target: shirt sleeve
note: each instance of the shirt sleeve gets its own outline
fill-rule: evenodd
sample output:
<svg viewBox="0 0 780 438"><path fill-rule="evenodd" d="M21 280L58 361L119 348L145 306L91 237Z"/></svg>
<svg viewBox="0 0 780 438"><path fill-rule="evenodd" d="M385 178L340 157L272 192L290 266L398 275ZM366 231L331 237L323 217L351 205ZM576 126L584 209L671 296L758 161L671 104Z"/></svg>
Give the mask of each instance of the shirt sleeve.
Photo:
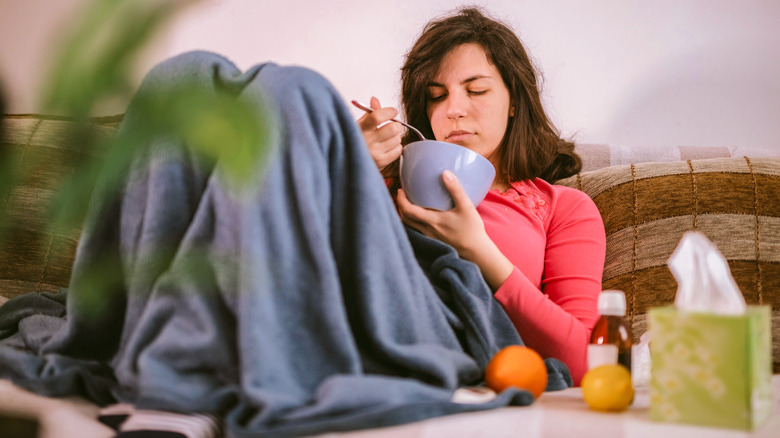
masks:
<svg viewBox="0 0 780 438"><path fill-rule="evenodd" d="M603 222L597 207L587 195L574 189L562 188L552 207L545 249L544 271L540 291L516 266L508 278L495 293L495 297L502 305L527 345L546 357L555 357L567 364L576 387L587 370L586 352L591 332L598 318L597 307L597 297L601 290L606 241Z"/></svg>

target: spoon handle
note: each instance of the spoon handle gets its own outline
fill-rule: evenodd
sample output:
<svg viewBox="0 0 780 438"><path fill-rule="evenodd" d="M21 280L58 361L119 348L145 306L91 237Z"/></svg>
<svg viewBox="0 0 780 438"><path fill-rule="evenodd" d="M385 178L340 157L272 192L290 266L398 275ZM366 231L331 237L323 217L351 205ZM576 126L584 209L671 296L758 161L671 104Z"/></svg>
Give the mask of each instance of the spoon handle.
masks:
<svg viewBox="0 0 780 438"><path fill-rule="evenodd" d="M404 122L397 119L391 119L391 121L399 123L403 125L408 128L414 132L419 136L421 140L426 140L422 133L416 128ZM355 100L352 100L351 103L358 108L369 113L373 112L373 109Z"/></svg>

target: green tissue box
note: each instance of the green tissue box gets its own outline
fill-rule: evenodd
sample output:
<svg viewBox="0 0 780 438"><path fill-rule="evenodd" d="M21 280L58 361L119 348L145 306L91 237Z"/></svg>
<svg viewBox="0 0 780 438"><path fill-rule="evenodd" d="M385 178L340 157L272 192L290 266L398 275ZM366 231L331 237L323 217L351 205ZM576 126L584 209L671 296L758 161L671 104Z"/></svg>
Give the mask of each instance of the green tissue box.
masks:
<svg viewBox="0 0 780 438"><path fill-rule="evenodd" d="M748 306L745 315L733 316L682 312L673 307L653 308L648 313L649 320L651 365L650 400L650 418L654 420L749 430L759 427L771 414L772 405L771 390L771 312L769 306Z"/></svg>

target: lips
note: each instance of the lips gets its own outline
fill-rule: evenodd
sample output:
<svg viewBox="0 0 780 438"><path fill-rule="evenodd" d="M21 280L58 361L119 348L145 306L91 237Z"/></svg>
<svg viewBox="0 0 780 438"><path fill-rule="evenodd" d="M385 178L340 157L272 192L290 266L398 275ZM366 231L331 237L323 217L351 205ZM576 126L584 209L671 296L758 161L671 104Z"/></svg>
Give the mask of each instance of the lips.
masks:
<svg viewBox="0 0 780 438"><path fill-rule="evenodd" d="M471 131L458 130L454 130L447 134L446 139L447 141L452 142L462 141L467 139L474 135Z"/></svg>

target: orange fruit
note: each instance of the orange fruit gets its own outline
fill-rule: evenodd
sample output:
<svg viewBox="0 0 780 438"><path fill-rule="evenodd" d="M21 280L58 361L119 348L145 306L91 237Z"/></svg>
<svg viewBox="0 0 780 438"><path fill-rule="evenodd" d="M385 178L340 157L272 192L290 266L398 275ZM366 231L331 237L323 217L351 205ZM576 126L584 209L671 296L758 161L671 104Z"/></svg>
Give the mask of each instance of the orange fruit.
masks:
<svg viewBox="0 0 780 438"><path fill-rule="evenodd" d="M485 384L498 393L511 386L527 390L537 398L543 393L547 385L548 376L546 367L542 357L537 352L530 348L518 345L511 345L497 352L490 361L485 371Z"/></svg>

